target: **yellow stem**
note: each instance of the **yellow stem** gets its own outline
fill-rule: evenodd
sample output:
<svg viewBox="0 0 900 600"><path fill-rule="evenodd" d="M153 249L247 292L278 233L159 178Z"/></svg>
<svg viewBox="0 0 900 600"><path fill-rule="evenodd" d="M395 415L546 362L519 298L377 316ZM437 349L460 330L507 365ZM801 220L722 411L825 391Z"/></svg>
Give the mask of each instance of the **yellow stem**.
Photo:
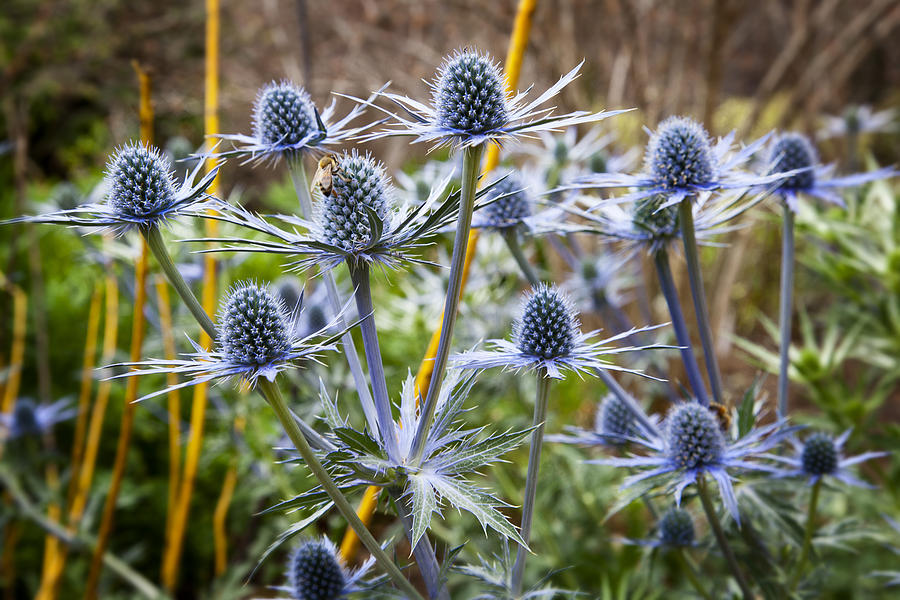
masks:
<svg viewBox="0 0 900 600"><path fill-rule="evenodd" d="M533 14L538 0L519 0L512 34L507 51L504 69L506 81L506 88L509 93L514 93L518 84L522 64L530 33ZM432 335L415 379L416 396L421 397L423 391L428 389L439 342L443 317L443 313ZM464 292L472 261L475 255L479 233L477 229L472 231L469 237L463 269L461 294ZM366 493L357 511L360 518L364 523L369 523L376 504L373 500L377 494L377 489L369 488ZM359 546L359 542L353 530L348 527L341 545L343 556L349 560L355 553ZM487 174L495 168L499 161L499 146L491 145L488 149L482 173Z"/></svg>
<svg viewBox="0 0 900 600"><path fill-rule="evenodd" d="M13 322L12 343L6 384L1 408L3 413L10 413L17 398L21 379L21 374L25 351L25 343L27 323L27 295L17 286L9 283L9 287L13 300Z"/></svg>
<svg viewBox="0 0 900 600"><path fill-rule="evenodd" d="M173 591L177 582L178 572L192 493L202 447L207 396L207 384L201 384L194 387L191 413L190 436L188 440L183 472L181 477L179 494L166 539L162 569L162 583L167 590ZM206 0L206 47L204 121L207 138L219 131L218 114L219 11L219 0ZM216 266L214 254L206 254L204 262L204 276L201 302L208 314L214 314L216 307ZM217 221L206 219L206 234L213 238L217 232ZM211 340L205 332L201 334L200 344L206 348L211 347ZM215 195L219 188L217 179L208 190L211 195ZM207 172L215 167L216 162L209 158L206 165Z"/></svg>
<svg viewBox="0 0 900 600"><path fill-rule="evenodd" d="M238 463L237 456L232 456L228 470L224 479L221 493L215 507L213 518L213 525L215 556L215 575L222 575L227 567L227 540L226 519L237 481L237 475ZM238 415L235 419L234 426L235 432L239 435L245 430L246 418L242 415Z"/></svg>

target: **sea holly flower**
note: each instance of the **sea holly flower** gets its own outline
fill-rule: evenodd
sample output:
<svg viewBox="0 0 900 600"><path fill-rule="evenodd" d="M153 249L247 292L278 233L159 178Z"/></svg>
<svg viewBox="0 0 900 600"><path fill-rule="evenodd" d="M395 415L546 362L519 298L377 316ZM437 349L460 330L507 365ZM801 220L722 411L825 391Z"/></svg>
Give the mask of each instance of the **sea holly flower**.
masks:
<svg viewBox="0 0 900 600"><path fill-rule="evenodd" d="M779 443L788 431L782 421L752 429L740 438L732 440L727 437L713 412L696 401L675 404L669 411L658 434L650 435L646 432L629 439L633 446L642 447L647 451L647 456L617 457L587 461L591 463L628 468L647 468L641 472L626 478L623 487L627 488L650 479L669 484L679 507L683 490L708 474L717 482L722 500L736 522L741 523L731 472L739 470L777 473L778 469L754 459L769 457L765 453Z"/></svg>
<svg viewBox="0 0 900 600"><path fill-rule="evenodd" d="M819 165L817 154L811 142L803 134L793 133L785 133L776 138L769 151L769 173L783 173L802 169L802 171L783 180L777 188L777 192L792 211L797 212L798 196L804 194L844 207L844 201L834 190L841 188L852 187L873 181L897 176L899 172L890 167L884 168L869 172L837 177L831 177L835 165Z"/></svg>
<svg viewBox="0 0 900 600"><path fill-rule="evenodd" d="M183 214L192 215L204 205L209 196L207 191L216 176L217 168L197 180L202 164L196 167L180 186L175 183L168 160L155 148L136 143L130 143L118 149L108 162L106 173L107 186L106 203L87 203L72 209L55 211L40 215L20 217L4 223L25 222L57 224L80 227L92 227L101 233L110 231L120 235L136 228L144 231L160 226L168 220Z"/></svg>
<svg viewBox="0 0 900 600"><path fill-rule="evenodd" d="M206 238L187 241L219 242L226 245L206 250L212 252L235 251L273 253L298 258L289 265L293 270L302 271L314 266L330 270L345 261L353 265L378 265L395 268L404 262L432 263L414 256L414 252L427 245L425 240L436 235L455 221L459 208L460 191L448 192L450 174L431 191L428 200L415 206L395 206L391 184L382 164L367 154L363 156L354 150L338 158L331 192L317 203L316 213L311 221L288 215L275 215L272 220L280 223L283 228L242 207L222 202L216 203L209 217L264 234L275 241L246 238ZM491 189L486 188L478 192L479 199Z"/></svg>
<svg viewBox="0 0 900 600"><path fill-rule="evenodd" d="M567 434L547 436L547 441L591 446L621 446L640 433L646 427L635 416L631 408L618 396L612 393L607 393L598 404L595 412L593 429L585 429L569 426L565 427ZM651 424L656 425L658 421L653 414L647 417Z"/></svg>
<svg viewBox="0 0 900 600"><path fill-rule="evenodd" d="M472 227L493 230L506 234L515 229L543 234L566 229L560 226L564 212L555 206L540 210L535 199L539 192L535 193L539 183L532 177L527 177L523 171L513 169L500 174L492 179L492 184L486 193L484 207L473 214Z"/></svg>
<svg viewBox="0 0 900 600"><path fill-rule="evenodd" d="M608 361L605 357L620 353L637 351L654 348L670 348L670 346L614 347L613 343L637 333L654 329L658 326L630 330L606 339L592 341L599 330L582 334L580 323L568 297L557 288L542 284L523 297L520 316L513 325L513 341L502 339L488 340L490 351L471 351L451 357L453 367L467 369L483 369L499 367L515 370L544 370L550 378L562 379L567 371L585 373L592 369L599 369L629 372L649 377L639 371L616 365Z"/></svg>
<svg viewBox="0 0 900 600"><path fill-rule="evenodd" d="M38 404L27 398L18 398L9 413L0 413L0 423L5 431L5 437L9 439L15 439L27 436L39 436L48 432L57 424L73 417L77 414L77 410L71 407L71 401L66 398L50 404Z"/></svg>
<svg viewBox="0 0 900 600"><path fill-rule="evenodd" d="M318 358L323 352L336 350L334 343L343 332L326 337L323 333L337 326L336 318L321 330L302 336L295 330L299 320L296 314L304 309L302 299L293 314L268 288L252 282L242 282L233 286L227 295L218 317L217 334L213 350L205 350L191 339L195 352L186 355L185 359L169 360L154 359L133 363L124 363L120 366L135 367L139 369L116 376L121 377L171 373L187 375L189 380L144 396L143 400L165 394L171 390L215 380L246 380L252 388L260 377L273 382L278 373L293 367L300 361L310 360L318 362Z"/></svg>
<svg viewBox="0 0 900 600"><path fill-rule="evenodd" d="M823 115L823 124L817 135L818 139L828 139L838 137L851 137L866 133L891 133L897 131L896 118L898 112L894 109L887 109L875 112L870 105L848 106L840 116Z"/></svg>
<svg viewBox="0 0 900 600"><path fill-rule="evenodd" d="M581 64L573 69L548 90L531 101L526 100L530 89L512 96L506 94L501 69L490 57L473 50L459 50L446 58L431 83L432 101L430 106L403 95L381 91L374 94L390 101L398 108L397 112L376 106L390 117L388 128L363 136L366 140L394 136L409 136L414 138L413 142L429 142L438 147L447 146L462 148L493 142L498 144L530 134L604 119L624 111L613 111L594 113L579 111L562 115L553 115L554 108L540 108L577 77Z"/></svg>
<svg viewBox="0 0 900 600"><path fill-rule="evenodd" d="M813 485L828 475L848 485L869 488L873 487L853 475L848 468L868 460L887 456L888 452L868 452L855 456L844 458L843 447L851 433L849 429L835 439L825 433L812 433L803 442L791 437L790 442L796 452L794 456L771 455L772 459L787 465L789 469L780 475L785 476L808 477L809 484Z"/></svg>
<svg viewBox="0 0 900 600"><path fill-rule="evenodd" d="M761 176L745 172L740 169L766 142L769 136L765 136L748 145L734 150L734 131L714 143L702 125L688 118L673 116L661 122L656 131L646 130L650 138L645 150L644 172L638 174L616 173L597 173L581 177L560 189L637 188L627 194L618 198L618 202L635 201L655 196L665 198L655 210L660 211L678 204L687 197L694 197L705 192L719 192L727 190L744 190L775 183L788 175L780 173Z"/></svg>
<svg viewBox="0 0 900 600"><path fill-rule="evenodd" d="M350 123L365 112L364 105L357 105L343 118L337 119L334 99L321 115L305 89L287 80L267 83L258 91L253 110L253 135L239 134L216 135L219 139L231 142L235 145L233 150L218 152L215 156L246 156L250 162L275 162L283 158L291 159L305 154L322 155L330 152L330 147L340 144L360 134L373 124L350 128Z"/></svg>
<svg viewBox="0 0 900 600"><path fill-rule="evenodd" d="M624 539L623 543L647 547L663 549L679 549L692 547L697 545L693 516L687 511L674 505L661 516L654 529L654 536L642 539Z"/></svg>

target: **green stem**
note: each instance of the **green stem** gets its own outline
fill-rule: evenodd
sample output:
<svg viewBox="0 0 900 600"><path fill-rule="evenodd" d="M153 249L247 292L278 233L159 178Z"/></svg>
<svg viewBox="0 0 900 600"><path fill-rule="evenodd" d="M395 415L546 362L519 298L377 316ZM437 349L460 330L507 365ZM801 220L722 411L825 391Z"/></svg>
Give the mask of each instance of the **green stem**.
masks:
<svg viewBox="0 0 900 600"><path fill-rule="evenodd" d="M526 545L529 543L537 488L540 463L551 379L547 375L545 370L541 369L538 373L537 388L533 420L534 429L531 436L530 449L520 534ZM526 559L529 552L528 547L520 547L517 552L512 574L512 591L517 597L521 592Z"/></svg>
<svg viewBox="0 0 900 600"><path fill-rule="evenodd" d="M518 236L518 232L516 227L509 227L502 230L502 234L507 245L522 273L529 282L532 287L536 287L540 281L530 263L524 255Z"/></svg>
<svg viewBox="0 0 900 600"><path fill-rule="evenodd" d="M681 567L681 569L699 595L707 600L712 600L712 596L706 590L700 581L694 567L688 559L683 548L677 548L674 553Z"/></svg>
<svg viewBox="0 0 900 600"><path fill-rule="evenodd" d="M734 554L728 542L714 506L710 498L705 477L705 475L700 475L697 480L697 485L700 498L709 523L719 546L741 590L745 600L752 600L754 596L746 579L738 564Z"/></svg>
<svg viewBox="0 0 900 600"><path fill-rule="evenodd" d="M815 519L818 500L822 479L820 478L813 486L809 502L807 519L803 543L795 571L790 584L790 590L793 592L796 588L802 576L812 545L812 539L815 528Z"/></svg>
<svg viewBox="0 0 900 600"><path fill-rule="evenodd" d="M266 378L260 378L257 383L263 395L274 411L286 432L307 465L353 530L375 559L404 593L417 600L425 600L421 595L402 573L372 535L357 515L355 510L338 487L320 462L293 418L278 387Z"/></svg>
<svg viewBox="0 0 900 600"><path fill-rule="evenodd" d="M150 249L168 280L184 302L197 321L211 339L215 340L217 336L216 327L174 264L166 248L158 227L154 226L142 231Z"/></svg>
<svg viewBox="0 0 900 600"><path fill-rule="evenodd" d="M790 365L789 354L791 339L792 296L793 288L794 250L794 215L786 202L782 202L783 206L783 226L782 245L779 320L780 342L780 357L777 402L777 415L779 419L786 417L788 409L788 388L789 382L788 373Z"/></svg>
<svg viewBox="0 0 900 600"><path fill-rule="evenodd" d="M411 460L414 465L420 460L424 451L426 435L436 410L448 358L460 300L465 258L467 250L475 201L477 181L484 149L484 143L471 147L466 147L463 152L463 167L461 183L459 212L454 241L447 292L444 305L440 336L426 397L412 447Z"/></svg>
<svg viewBox="0 0 900 600"><path fill-rule="evenodd" d="M705 357L705 362L714 401L719 404L723 404L723 397L721 377L712 336L709 316L700 267L695 232L693 216L693 196L687 196L679 206L679 218L688 270L690 285L701 342Z"/></svg>

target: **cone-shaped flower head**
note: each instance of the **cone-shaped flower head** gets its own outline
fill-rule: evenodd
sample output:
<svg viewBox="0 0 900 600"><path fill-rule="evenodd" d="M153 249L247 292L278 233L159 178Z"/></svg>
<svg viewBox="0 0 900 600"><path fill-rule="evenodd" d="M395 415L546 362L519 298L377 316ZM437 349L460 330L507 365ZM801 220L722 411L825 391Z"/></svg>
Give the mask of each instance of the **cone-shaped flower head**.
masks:
<svg viewBox="0 0 900 600"><path fill-rule="evenodd" d="M126 219L148 219L166 212L176 203L176 193L168 162L156 148L149 148L140 144L128 144L117 151L110 160L107 166L107 176L110 186L107 200L112 212Z"/></svg>
<svg viewBox="0 0 900 600"><path fill-rule="evenodd" d="M514 336L517 347L522 353L548 359L563 357L569 355L573 349L579 332L579 323L570 301L558 288L545 285L541 285L525 297L520 319L514 325Z"/></svg>
<svg viewBox="0 0 900 600"><path fill-rule="evenodd" d="M387 219L390 207L389 184L383 165L367 155L364 156L355 152L345 155L339 159L333 176L331 193L324 197L318 217L325 242L350 252L365 247L373 242L372 218L370 212L377 216L379 221Z"/></svg>
<svg viewBox="0 0 900 600"><path fill-rule="evenodd" d="M802 468L805 473L812 476L817 476L833 474L838 469L839 455L833 439L825 433L815 433L808 437L804 443L801 455Z"/></svg>
<svg viewBox="0 0 900 600"><path fill-rule="evenodd" d="M632 412L620 398L614 394L607 394L599 405L595 419L595 431L599 434L613 438L629 437L635 434L636 430L635 418Z"/></svg>
<svg viewBox="0 0 900 600"><path fill-rule="evenodd" d="M667 417L666 428L666 445L669 456L673 463L682 469L695 469L717 464L723 455L726 446L724 436L717 420L710 410L695 401L678 405Z"/></svg>
<svg viewBox="0 0 900 600"><path fill-rule="evenodd" d="M714 158L708 134L701 125L690 119L676 116L664 120L650 139L646 150L645 159L648 169L665 189L682 188L694 185L702 185L712 180L715 173Z"/></svg>
<svg viewBox="0 0 900 600"><path fill-rule="evenodd" d="M770 151L770 163L774 166L770 169L775 173L791 171L797 169L810 168L809 170L793 175L785 179L781 185L781 189L802 190L812 188L815 183L815 171L809 167L817 165L817 157L814 147L804 135L797 133L786 133L777 138Z"/></svg>
<svg viewBox="0 0 900 600"><path fill-rule="evenodd" d="M346 574L339 560L333 545L326 541L312 540L305 542L294 551L290 557L288 578L291 592L295 600L336 600L344 596L347 585L347 579Z"/></svg>
<svg viewBox="0 0 900 600"><path fill-rule="evenodd" d="M663 545L679 547L692 545L694 541L695 537L694 525L690 513L677 507L673 507L666 512L659 521L658 530L660 541Z"/></svg>
<svg viewBox="0 0 900 600"><path fill-rule="evenodd" d="M29 435L41 433L42 429L38 419L37 406L33 401L27 398L22 398L16 401L13 411L11 429L15 431L20 435Z"/></svg>
<svg viewBox="0 0 900 600"><path fill-rule="evenodd" d="M487 197L488 201L498 198L479 211L477 217L480 225L489 227L502 228L515 226L531 215L531 204L520 175L515 171L513 171L495 184L488 192Z"/></svg>
<svg viewBox="0 0 900 600"><path fill-rule="evenodd" d="M251 283L244 283L234 288L226 300L220 316L219 333L219 345L224 356L232 362L247 365L265 365L284 359L291 347L289 332L291 326L286 308L267 288Z"/></svg>
<svg viewBox="0 0 900 600"><path fill-rule="evenodd" d="M504 126L509 118L506 105L502 74L499 68L487 57L473 51L462 51L448 58L439 71L437 84L434 94L434 102L438 126L470 134L481 134Z"/></svg>
<svg viewBox="0 0 900 600"><path fill-rule="evenodd" d="M25 436L43 435L58 423L74 416L77 411L71 408L71 402L66 398L50 404L38 404L28 398L18 398L15 403L12 410L8 413L0 413L0 424L6 431L9 438L13 439Z"/></svg>
<svg viewBox="0 0 900 600"><path fill-rule="evenodd" d="M633 221L635 228L645 231L653 235L664 237L672 235L678 230L678 206L659 207L666 201L665 196L655 195L635 201L633 216Z"/></svg>
<svg viewBox="0 0 900 600"><path fill-rule="evenodd" d="M254 134L263 144L291 146L300 143L318 129L314 106L308 93L302 88L288 81L271 82L259 90L254 107L253 122Z"/></svg>

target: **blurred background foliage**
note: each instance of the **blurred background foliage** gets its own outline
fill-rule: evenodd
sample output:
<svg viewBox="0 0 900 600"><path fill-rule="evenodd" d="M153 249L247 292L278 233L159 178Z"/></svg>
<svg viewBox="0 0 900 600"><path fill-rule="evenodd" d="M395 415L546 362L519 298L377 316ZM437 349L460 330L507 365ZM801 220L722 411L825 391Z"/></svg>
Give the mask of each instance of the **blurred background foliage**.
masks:
<svg viewBox="0 0 900 600"><path fill-rule="evenodd" d="M841 114L848 105L898 106L900 98L900 5L890 0L766 0L750 3L739 0L540 0L520 86L545 87L584 57L584 76L562 94L561 109L635 107L639 110L610 121L619 151L645 143L641 128L675 112L700 117L714 135L736 129L747 139L779 126L816 134L824 114ZM41 203L60 201L64 181L86 197L100 181L106 157L113 147L137 136L137 87L130 60L137 59L152 74L156 144L183 137L191 150L203 144L204 5L201 1L5 0L0 15L0 219L31 212ZM807 421L835 432L855 426L849 449L900 450L900 214L896 181L847 195L848 210L805 205L798 219L799 257L792 391ZM223 3L221 47L221 123L224 132L248 132L251 103L260 84L285 77L304 84L321 107L331 90L361 96L385 82L419 99L442 54L470 44L502 57L515 9L513 0L330 0L261 0ZM243 598L281 581L281 558L269 560L246 588L241 585L262 551L290 522L288 515L255 513L310 484L304 473L273 464L281 430L257 397L216 386L212 399L181 571L178 598ZM121 289L118 360L126 358L136 249L130 237L104 244L58 228L4 227L0 229L0 273L28 294L27 341L20 395L49 401L76 395L89 305L94 283L113 271ZM537 506L554 509L535 525L535 571L575 565L553 577L559 585L603 591L604 598L653 597L666 587L683 585L668 560L617 540L648 534L645 509L637 503L604 522L618 495L619 473L583 464L584 450L550 444ZM764 207L729 241L730 248L704 250L712 315L729 396L737 400L762 372L777 367L777 333L764 316L777 314L779 230L777 212ZM141 404L111 549L151 580L157 581L166 515L168 462L165 406L154 401ZM408 369L415 370L439 313L445 274L432 272L380 276L375 297L390 388L397 394ZM485 236L463 305L458 349L506 333L521 283L502 243ZM530 423L531 381L490 372L480 378L467 419L501 429ZM16 551L0 559L0 595L29 598L40 578L43 531L13 522L6 506L0 508L5 543L18 526ZM240 169L233 162L222 171L222 188L250 207L293 212L297 199L283 169ZM882 490L831 497L822 512L878 523L882 514L900 515L900 475L895 461L867 467L866 473ZM857 574L887 567L882 542L858 549L853 561L833 562L828 598L879 597L880 583ZM858 156L869 166L900 162L900 135L895 131L861 136L851 153L841 137L820 143L823 159L845 167ZM576 380L554 387L549 433L569 425L590 426L601 386ZM212 511L230 461L237 460L239 481L228 517L229 567L221 577L213 573ZM95 530L112 462L124 386L116 384L105 423L98 470L83 529ZM332 357L327 368L317 367L292 376L293 405L310 417L318 376L336 386L347 383L345 365ZM73 433L70 422L56 428L53 447L35 450L26 487L36 498L48 500L42 467L48 461L64 464ZM449 545L466 541L485 556L495 552L472 520L447 509L435 535ZM240 278L279 279L279 262L271 257L226 258L221 289ZM490 483L513 505L521 503L526 448L490 472ZM426 148L381 141L371 149L394 170L416 171ZM0 365L7 366L13 333L13 297L4 291L0 296ZM161 356L158 307L152 293L145 356ZM79 590L89 559L75 553L68 563L62 590ZM664 388L635 386L645 403L665 407ZM103 598L130 598L130 590L107 575ZM665 307L649 284L653 322L665 321ZM337 540L344 524L334 516L316 526ZM195 330L189 314L177 309L175 332ZM542 266L558 273L560 262L541 246ZM398 525L379 513L374 526L383 534ZM448 241L443 239L433 256L445 264ZM239 413L248 419L242 434L231 426ZM199 259L180 248L180 261L197 265ZM188 431L189 402L184 398L182 431ZM350 407L353 389L344 387L341 402ZM189 225L178 225L173 236L189 237ZM598 318L584 316L586 328L604 325ZM641 322L641 310L627 306L632 321ZM762 388L774 390L774 376Z"/></svg>

